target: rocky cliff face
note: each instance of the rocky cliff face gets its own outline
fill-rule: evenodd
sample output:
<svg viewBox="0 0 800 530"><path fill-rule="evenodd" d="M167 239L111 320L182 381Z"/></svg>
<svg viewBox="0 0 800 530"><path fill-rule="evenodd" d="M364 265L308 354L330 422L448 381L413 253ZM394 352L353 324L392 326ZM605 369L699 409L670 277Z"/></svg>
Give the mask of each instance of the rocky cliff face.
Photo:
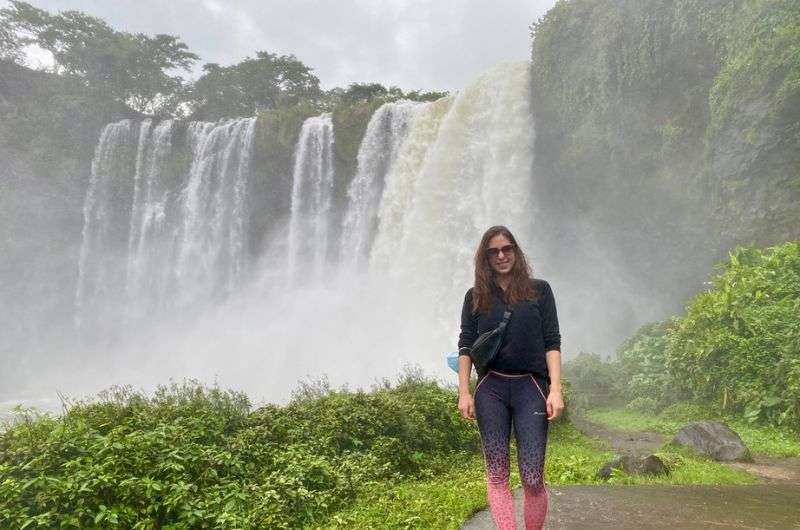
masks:
<svg viewBox="0 0 800 530"><path fill-rule="evenodd" d="M786 0L762 0L757 2L729 3L728 10L721 18L725 23L719 32L721 68L709 93L710 118L706 132L706 174L714 188L714 206L725 240L765 245L800 238L800 58L800 4Z"/></svg>
<svg viewBox="0 0 800 530"><path fill-rule="evenodd" d="M602 276L610 261L623 264L616 269L650 289L655 299L666 297L676 311L700 285L711 265L736 244L769 244L800 237L800 187L797 180L800 163L798 55L787 50L800 48L800 4L779 0L742 3L736 0L573 0L559 3L534 27L533 64L534 113L537 124L535 183L543 196L552 198L543 207L538 224L554 235L551 248L581 247Z"/></svg>

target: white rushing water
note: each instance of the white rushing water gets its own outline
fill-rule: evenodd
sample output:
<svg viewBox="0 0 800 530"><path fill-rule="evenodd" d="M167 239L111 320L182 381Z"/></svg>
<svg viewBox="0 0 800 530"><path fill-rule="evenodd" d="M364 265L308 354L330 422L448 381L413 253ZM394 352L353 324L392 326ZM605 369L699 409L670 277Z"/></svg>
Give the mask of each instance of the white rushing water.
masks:
<svg viewBox="0 0 800 530"><path fill-rule="evenodd" d="M305 269L302 275L304 279L320 280L325 274L329 260L329 239L332 221L331 214L334 177L333 152L333 126L330 113L308 119L303 124L294 157L295 162L292 180L291 211L287 244L288 250L287 269L290 281L297 281L300 277L298 269L301 263Z"/></svg>
<svg viewBox="0 0 800 530"><path fill-rule="evenodd" d="M118 205L115 200L129 178L128 170L126 166L124 148L129 145L134 137L134 125L130 119L107 125L102 131L92 163L91 174L83 208L84 222L78 268L75 318L76 324L83 325L86 314L91 313L98 301L118 295L115 290L121 280L116 273L119 269L117 265L117 248L121 234L115 228L115 215Z"/></svg>
<svg viewBox="0 0 800 530"><path fill-rule="evenodd" d="M218 124L196 123L190 125L189 132L193 156L187 184L182 193L182 216L183 222L177 261L176 272L179 305L183 306L230 295L241 282L244 267L245 209L245 189L247 182L256 118L222 121Z"/></svg>
<svg viewBox="0 0 800 530"><path fill-rule="evenodd" d="M147 316L155 309L166 309L211 301L218 294L230 294L242 281L245 264L244 245L246 225L245 190L247 183L255 117L217 123L193 122L188 125L187 132L191 163L185 176L176 169L177 153L172 143L176 128L174 120L165 120L154 126L149 118L136 125L130 119L110 124L104 128L96 150L84 208L84 224L76 299L76 322L83 323L88 318L94 327L113 326Z"/></svg>
<svg viewBox="0 0 800 530"><path fill-rule="evenodd" d="M443 354L455 348L462 297L472 280L473 253L483 231L494 223L510 226L525 249L530 244L535 203L532 196L533 124L530 107L529 64L500 64L458 94L430 103L401 101L385 104L372 115L359 150L355 175L335 174L335 130L330 113L306 119L295 145L290 188L285 192L286 218L273 221L266 246L280 258L248 255L248 180L262 178L250 170L256 118L188 124L181 149L189 154L185 169L177 171L176 123L122 122L106 127L98 146L87 204L78 306L87 286L102 281L97 264L107 257L95 234L103 231L109 201L100 183L112 180L109 157L121 165L127 148L130 186L121 266L126 272L128 297L142 315L154 307L193 307L194 325L171 328L167 317L159 335L120 348L116 372L143 382L170 376L218 379L225 386L245 390L255 397L281 402L302 376L327 374L332 382L362 386L396 374L405 362L418 363L427 373L446 375ZM261 282L249 282L246 270L259 264L269 269L260 272Z"/></svg>
<svg viewBox="0 0 800 530"><path fill-rule="evenodd" d="M348 201L344 222L340 253L340 264L347 269L358 271L366 261L376 227L377 211L384 184L384 177L394 163L400 148L417 113L428 105L410 101L403 100L382 105L374 114L368 124L357 155L357 171L347 190Z"/></svg>
<svg viewBox="0 0 800 530"><path fill-rule="evenodd" d="M160 304L165 298L170 267L169 260L172 250L165 245L166 215L167 203L169 196L168 180L164 172L172 148L171 141L174 122L167 119L153 128L151 120L144 120L140 127L134 182L134 191L128 248L127 279L127 296L130 310ZM162 251L154 252L160 246Z"/></svg>
<svg viewBox="0 0 800 530"><path fill-rule="evenodd" d="M373 274L379 265L392 281L403 283L410 292L425 293L424 305L432 309L433 328L440 337L439 348L447 348L447 333L452 331L457 308L468 285L472 283L473 255L482 233L492 225L503 224L510 228L525 249L530 249L533 208L531 177L533 158L533 126L529 102L529 66L523 63L509 63L497 67L479 79L456 97L441 120L435 137L419 165L398 166L390 181L392 192L381 207L383 218L380 230L391 230L392 237L380 237L373 252ZM419 126L430 128L433 124L423 122Z"/></svg>

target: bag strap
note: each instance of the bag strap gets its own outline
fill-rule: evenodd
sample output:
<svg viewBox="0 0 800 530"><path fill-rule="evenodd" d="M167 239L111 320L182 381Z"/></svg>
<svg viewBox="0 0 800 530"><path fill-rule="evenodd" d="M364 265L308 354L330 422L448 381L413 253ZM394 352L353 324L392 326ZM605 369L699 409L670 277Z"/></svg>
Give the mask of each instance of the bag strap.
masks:
<svg viewBox="0 0 800 530"><path fill-rule="evenodd" d="M504 313L502 322L499 324L498 329L504 334L506 328L511 316L512 312L511 308L507 308Z"/></svg>

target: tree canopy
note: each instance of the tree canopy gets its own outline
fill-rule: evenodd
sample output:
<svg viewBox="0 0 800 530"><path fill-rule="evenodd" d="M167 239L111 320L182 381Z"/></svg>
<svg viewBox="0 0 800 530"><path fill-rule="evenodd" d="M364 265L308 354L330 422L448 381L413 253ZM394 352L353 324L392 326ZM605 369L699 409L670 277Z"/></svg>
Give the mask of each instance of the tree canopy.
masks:
<svg viewBox="0 0 800 530"><path fill-rule="evenodd" d="M19 58L19 49L30 44L35 44L52 54L56 72L80 79L86 87L101 96L105 96L128 105L136 111L154 113L172 110L168 108L177 104L177 96L183 89L183 78L168 72L178 69L187 70L199 57L188 50L187 46L176 37L162 34L151 36L139 33L135 34L115 30L102 20L77 11L66 11L53 15L26 2L11 0L10 7L0 10L0 36L5 54Z"/></svg>
<svg viewBox="0 0 800 530"><path fill-rule="evenodd" d="M336 106L396 100L402 98L427 101L446 96L444 92L405 92L396 86L386 87L378 83L353 83L348 87L322 91L319 79L310 68L293 55L282 55L262 50L238 63L227 66L206 62L200 78L193 82L175 73L181 70L188 71L199 58L178 37L164 34L148 35L114 30L103 20L78 11L65 11L53 14L21 0L9 0L9 6L0 10L0 58L23 63L26 46L34 45L53 54L53 72L73 80L79 87L80 95L109 108L122 104L138 112L157 115L190 116L194 119L214 120L226 117L252 116L262 110L289 107L302 103L322 111Z"/></svg>
<svg viewBox="0 0 800 530"><path fill-rule="evenodd" d="M191 94L196 108L194 115L205 119L222 117L251 116L260 110L292 105L302 101L317 102L323 95L318 78L313 74L311 69L292 55L279 55L260 50L253 59L249 57L239 63L225 67L212 63L205 64L203 68L205 73L195 84Z"/></svg>

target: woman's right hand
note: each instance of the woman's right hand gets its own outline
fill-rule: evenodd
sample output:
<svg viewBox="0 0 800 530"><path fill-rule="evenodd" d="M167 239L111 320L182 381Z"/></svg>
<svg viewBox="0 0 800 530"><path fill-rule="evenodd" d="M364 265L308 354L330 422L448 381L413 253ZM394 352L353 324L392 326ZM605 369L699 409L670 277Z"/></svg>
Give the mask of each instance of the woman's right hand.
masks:
<svg viewBox="0 0 800 530"><path fill-rule="evenodd" d="M475 419L475 411L474 400L473 396L468 393L459 395L458 406L459 411L464 419Z"/></svg>

